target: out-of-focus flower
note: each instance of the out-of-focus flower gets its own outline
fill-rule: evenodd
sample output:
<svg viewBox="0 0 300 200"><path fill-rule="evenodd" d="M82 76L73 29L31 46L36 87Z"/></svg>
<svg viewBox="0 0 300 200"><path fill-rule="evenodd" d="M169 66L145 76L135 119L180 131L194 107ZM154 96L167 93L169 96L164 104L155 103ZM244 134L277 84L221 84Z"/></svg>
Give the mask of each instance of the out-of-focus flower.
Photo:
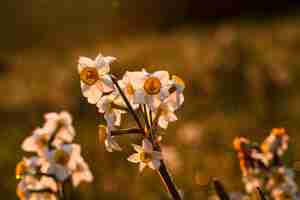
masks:
<svg viewBox="0 0 300 200"><path fill-rule="evenodd" d="M46 129L42 128L38 128L33 131L33 134L25 139L22 144L22 149L25 151L30 152L34 152L38 154L39 155L43 155L47 149L48 147L48 143L52 135L53 134Z"/></svg>
<svg viewBox="0 0 300 200"><path fill-rule="evenodd" d="M40 167L41 163L41 159L39 157L33 156L29 158L23 158L16 166L16 178L19 179L23 178L25 174L26 175L28 174L30 175L34 175L36 172L38 167Z"/></svg>
<svg viewBox="0 0 300 200"><path fill-rule="evenodd" d="M66 180L72 173L73 170L75 170L77 161L82 159L81 154L80 156L81 150L81 149L79 145L75 144L66 144L61 146L61 148L51 150L47 153L43 162L42 163L41 171L48 174L53 175L59 180L62 181Z"/></svg>
<svg viewBox="0 0 300 200"><path fill-rule="evenodd" d="M75 135L75 131L72 125L72 117L68 112L64 111L60 113L49 113L45 114L45 122L42 128L38 128L34 130L32 135L26 138L22 144L22 150L30 152L34 152L41 156L46 153L48 146L56 146L65 143L71 143Z"/></svg>
<svg viewBox="0 0 300 200"><path fill-rule="evenodd" d="M92 182L93 180L93 176L89 168L89 167L85 161L82 158L77 161L75 169L72 172L72 182L74 187L76 187L82 182Z"/></svg>
<svg viewBox="0 0 300 200"><path fill-rule="evenodd" d="M121 151L122 149L119 144L115 141L114 136L111 135L111 130L112 128L107 126L101 125L99 125L99 134L100 142L104 141L106 149L109 152L117 151Z"/></svg>
<svg viewBox="0 0 300 200"><path fill-rule="evenodd" d="M139 163L139 171L142 172L145 167L148 167L154 170L158 170L160 166L160 161L162 158L161 152L155 151L154 152L153 147L151 143L148 139L144 139L142 143L142 146L133 144L134 150L138 152L136 153L135 153L128 157L128 161L135 163Z"/></svg>
<svg viewBox="0 0 300 200"><path fill-rule="evenodd" d="M243 173L243 181L245 185L246 190L249 194L255 191L257 187L261 188L266 190L269 197L275 200L291 199L292 200L300 200L299 196L297 186L294 180L294 175L292 170L285 167L282 162L281 159L282 154L287 150L288 146L288 136L283 128L276 128L271 131L271 133L264 141L260 146L254 143L250 143L250 141L244 138L236 138L234 141L234 148L238 153L238 157L240 161L240 166Z"/></svg>
<svg viewBox="0 0 300 200"><path fill-rule="evenodd" d="M112 94L101 97L98 103L97 104L98 109L100 113L104 113L104 117L109 127L117 126L120 126L121 122L121 117L122 113L127 113L123 110L121 110L114 107L114 101L117 100L118 96L118 95L114 93Z"/></svg>
<svg viewBox="0 0 300 200"><path fill-rule="evenodd" d="M32 176L26 176L18 184L16 192L19 199L24 200L55 200L57 199L55 193L55 191L56 193L58 188L56 183L52 178L43 176L39 179L36 178Z"/></svg>
<svg viewBox="0 0 300 200"><path fill-rule="evenodd" d="M288 148L289 136L286 134L285 129L281 128L276 128L272 129L270 136L269 135L261 145L261 149L268 159L268 160L272 160L274 157L274 155L279 156L283 155L283 154L287 149Z"/></svg>
<svg viewBox="0 0 300 200"><path fill-rule="evenodd" d="M50 130L51 134L55 134L55 138L53 140L53 144L55 145L59 145L65 143L69 143L73 141L75 134L75 130L72 124L72 117L69 112L63 111L59 113L49 113L45 114L45 117L46 121L44 125L45 130Z"/></svg>
<svg viewBox="0 0 300 200"><path fill-rule="evenodd" d="M109 57L105 57L100 54L93 61L92 59L85 57L80 57L78 63L78 70L80 77L82 93L87 98L88 102L92 104L96 104L99 100L103 93L110 92L113 90L113 84L111 79L109 75L108 74L110 70L110 65L116 58L108 56Z"/></svg>

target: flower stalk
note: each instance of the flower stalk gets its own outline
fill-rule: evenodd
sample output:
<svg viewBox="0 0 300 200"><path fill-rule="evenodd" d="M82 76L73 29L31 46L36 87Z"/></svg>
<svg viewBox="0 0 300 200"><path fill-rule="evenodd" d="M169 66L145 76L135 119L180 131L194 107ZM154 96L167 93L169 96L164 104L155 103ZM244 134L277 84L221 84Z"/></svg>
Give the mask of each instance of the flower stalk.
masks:
<svg viewBox="0 0 300 200"><path fill-rule="evenodd" d="M118 83L114 76L112 76L113 83L114 83L122 97L122 98L126 104L130 112L133 116L140 129L131 130L129 129L127 133L130 132L139 131L143 130L144 136L149 138L154 147L155 150L161 151L159 144L157 144L154 140L153 131L152 133L153 128L153 124L156 124L151 120L152 118L152 113L150 108L149 111L149 120L148 118L147 107L145 103L141 109L145 123L145 128L143 129L140 121L137 114L132 107L124 93ZM182 199L178 190L168 171L163 159L161 159L160 162L160 166L158 170L156 170L163 184L168 192L174 200L180 200ZM155 120L156 122L157 120L157 116Z"/></svg>

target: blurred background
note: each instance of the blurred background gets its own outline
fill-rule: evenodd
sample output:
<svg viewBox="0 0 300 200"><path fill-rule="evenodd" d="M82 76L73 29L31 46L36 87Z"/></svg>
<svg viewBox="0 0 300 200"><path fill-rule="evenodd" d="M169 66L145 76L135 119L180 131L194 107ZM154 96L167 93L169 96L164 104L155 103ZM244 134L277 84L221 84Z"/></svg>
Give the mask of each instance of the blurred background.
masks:
<svg viewBox="0 0 300 200"><path fill-rule="evenodd" d="M150 71L164 69L182 77L186 81L185 104L178 113L179 121L170 125L163 142L165 151L168 155L167 163L177 185L184 191L186 199L205 199L214 193L209 185L210 178L216 177L224 183L228 191L243 191L239 166L231 144L234 136L245 136L260 143L267 136L272 127L285 127L291 137L289 150L285 157L286 163L292 166L294 161L300 158L300 148L297 144L300 139L300 94L299 90L300 78L300 4L298 0L275 1L264 1L212 0L208 1L190 0L91 0L84 1L76 0L5 0L1 3L0 12L1 31L0 36L0 115L0 192L4 199L16 199L15 190L15 166L24 154L21 149L22 140L36 127L43 124L43 113L53 111L69 110L73 115L77 134L75 141L82 144L84 158L88 161L95 178L93 184L84 184L70 194L73 200L82 199L141 199L145 200L168 199L157 175L151 169L139 174L136 166L126 161L128 154L132 152L131 146L124 146L127 141L137 142L139 138L127 137L120 140L126 150L122 153L107 153L98 141L97 125L103 121L95 106L88 104L81 94L77 69L77 56L95 57L99 52L117 57L117 62L112 65L112 72L121 75L127 70L146 68Z"/></svg>

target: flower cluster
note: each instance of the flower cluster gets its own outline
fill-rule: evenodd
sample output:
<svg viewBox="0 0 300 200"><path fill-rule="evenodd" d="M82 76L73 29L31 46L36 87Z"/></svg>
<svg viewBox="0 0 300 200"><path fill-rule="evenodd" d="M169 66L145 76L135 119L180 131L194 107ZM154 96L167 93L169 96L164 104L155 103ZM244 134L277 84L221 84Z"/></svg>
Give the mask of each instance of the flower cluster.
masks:
<svg viewBox="0 0 300 200"><path fill-rule="evenodd" d="M40 199L49 199L53 200L61 198L63 188L63 184L67 181L72 181L74 187L78 186L81 181L92 182L93 177L86 162L84 160L81 155L81 149L80 145L72 143L73 139L75 135L75 131L72 125L72 116L67 112L64 111L60 113L49 113L45 114L45 122L43 127L35 129L32 134L25 139L22 144L22 149L27 152L30 152L32 156L23 158L16 166L16 178L21 180L20 181L17 187L17 194L19 198L23 200Z"/></svg>
<svg viewBox="0 0 300 200"><path fill-rule="evenodd" d="M167 128L169 123L178 120L175 112L183 103L184 99L183 92L185 85L182 79L174 75L171 77L167 71L157 71L152 73L148 72L144 69L140 71L126 71L123 77L119 80L110 73L110 65L116 58L99 54L94 60L86 57L80 57L78 63L78 69L83 96L86 97L88 102L97 106L99 112L104 115L106 121L105 125L99 125L99 133L101 140L104 140L106 150L110 152L115 151L121 151L122 149L115 139L115 136L125 134L132 134L134 133L143 135L142 146L132 145L137 152L129 157L128 160L135 163L140 163L140 170L142 170L147 166L153 169L159 169L161 157L161 151L158 144L161 137L158 130ZM132 114L138 126L137 128L124 129L120 129L121 121L121 115L127 113Z"/></svg>
<svg viewBox="0 0 300 200"><path fill-rule="evenodd" d="M281 158L285 151L287 150L288 146L289 137L288 136L283 128L274 128L271 133L263 142L260 146L256 144L251 142L245 138L235 138L234 143L234 147L237 152L240 163L240 167L243 175L243 182L245 183L245 187L246 191L250 194L256 192L257 188L261 188L265 190L266 195L273 199L278 200L282 200L289 199L298 200L300 199L298 193L297 186L294 180L294 175L292 170L284 166L282 162Z"/></svg>
<svg viewBox="0 0 300 200"><path fill-rule="evenodd" d="M122 151L121 146L117 143L116 136L127 134L138 134L142 137L141 145L132 144L133 148L137 152L128 157L128 161L135 163L139 163L139 170L141 171L146 167L153 169L158 171L168 190L174 199L181 199L180 195L168 173L162 157L162 150L160 144L162 137L162 130L167 129L169 123L177 120L176 112L182 105L184 101L183 93L185 85L182 79L175 75L171 76L168 71L156 71L151 73L143 69L140 71L126 71L122 78L118 79L110 73L110 66L116 58L99 54L94 60L86 57L80 57L78 63L78 71L83 95L89 103L95 104L98 109L99 113L103 114L106 124L99 124L99 132L100 140L104 142L107 152ZM119 128L122 124L122 116L128 113L132 115L138 127L125 129Z"/></svg>

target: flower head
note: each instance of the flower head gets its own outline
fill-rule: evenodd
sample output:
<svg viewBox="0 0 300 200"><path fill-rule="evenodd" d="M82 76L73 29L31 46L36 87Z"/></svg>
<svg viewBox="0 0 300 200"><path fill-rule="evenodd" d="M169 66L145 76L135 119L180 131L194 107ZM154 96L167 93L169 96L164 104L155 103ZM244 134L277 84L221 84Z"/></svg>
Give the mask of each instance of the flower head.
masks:
<svg viewBox="0 0 300 200"><path fill-rule="evenodd" d="M127 72L128 79L129 79L132 84L132 86L134 93L133 102L136 104L147 104L150 106L151 110L155 110L158 107L162 100L166 98L169 94L169 73L166 71L157 71L153 73L149 73L144 70L143 71L137 72Z"/></svg>
<svg viewBox="0 0 300 200"><path fill-rule="evenodd" d="M111 79L109 75L108 74L110 70L110 64L116 59L113 57L105 57L100 54L94 59L96 60L93 60L87 57L80 57L78 63L78 70L80 78L81 83L81 87L83 95L87 98L89 103L94 104L96 104L102 95L103 93L112 91L113 89L113 84Z"/></svg>
<svg viewBox="0 0 300 200"><path fill-rule="evenodd" d="M139 169L141 173L145 167L148 167L154 170L158 170L160 166L160 160L162 159L161 152L155 151L154 152L153 147L151 143L148 139L144 139L143 142L142 146L137 145L133 144L134 149L138 152L136 153L135 153L128 157L128 161L135 163L139 163Z"/></svg>

